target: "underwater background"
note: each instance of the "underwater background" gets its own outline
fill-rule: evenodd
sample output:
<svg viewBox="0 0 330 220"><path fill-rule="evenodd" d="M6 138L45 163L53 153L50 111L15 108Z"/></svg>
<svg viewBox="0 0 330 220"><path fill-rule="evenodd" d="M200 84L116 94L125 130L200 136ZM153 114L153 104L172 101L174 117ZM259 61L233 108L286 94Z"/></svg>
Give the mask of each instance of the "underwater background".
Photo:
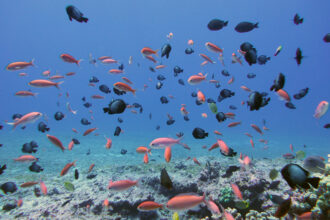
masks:
<svg viewBox="0 0 330 220"><path fill-rule="evenodd" d="M156 190L143 183L129 192L113 193L106 189L98 190L97 185L106 188L110 179L140 179L148 183L148 178L159 177L162 168L166 168L174 182L187 183L196 182L198 190L193 187L192 191L212 193L236 180L230 179L216 182L214 188L203 188L205 183L199 183L198 176L207 163L220 163L220 176L224 173L229 164L240 166L238 160L240 152L255 162L253 169L268 177L268 171L273 168L280 169L290 162L302 164L302 160L283 158L283 154L305 151L306 157L316 155L328 159L330 144L329 128L324 127L330 120L329 112L319 119L312 117L320 101L330 101L329 46L323 39L329 31L329 1L223 1L174 1L134 0L112 1L105 0L93 1L33 1L13 0L0 2L0 26L2 30L0 37L1 58L0 103L0 124L3 128L0 132L0 166L6 164L7 168L0 176L0 184L10 181L19 185L26 181L43 180L50 191L56 187L59 193L36 198L32 188L21 189L10 195L1 194L1 205L23 198L23 206L9 211L0 211L2 219L21 218L78 218L113 219L117 217L125 219L171 219L173 211L160 211L154 216L145 216L136 210L136 204L152 195L155 201L166 203L175 193L158 195ZM163 156L164 150L152 149L148 164L143 163L143 154L135 153L138 146L149 146L150 142L159 137L177 138L179 132L184 133L182 141L192 149L187 150L178 145L173 146L171 162L167 164ZM249 65L242 56L243 65L232 63L232 53L240 55L237 51L243 42L250 42L256 49L259 55L266 55L272 58L264 65ZM45 170L37 174L29 170L30 163L19 163L12 160L22 155L22 145L33 140L38 143L38 151L32 155L39 158L38 164ZM50 69L51 75L75 72L74 76L65 76L59 88L34 88L27 84L34 79L48 79L41 73ZM250 111L246 103L250 94L241 89L242 84L254 91L266 92L271 99L269 104L256 111ZM207 102L198 106L191 92L203 91L205 97L215 99L218 111L235 113L235 119L228 118L219 123ZM275 92L269 90L280 71L285 75L285 88L297 109L288 109ZM120 96L114 93L104 94L97 88L103 83L112 90L114 83L121 81L124 75L133 82L132 87L137 90L135 96L129 92ZM128 107L122 114L105 114L103 110L114 99L120 98L130 105L138 102L143 108L143 112L132 113ZM18 127L14 130L4 122L13 122L12 116L17 113L24 115L30 112L41 112L44 116L34 123L27 124L25 129ZM145 47L160 49L168 42L172 48L169 58L156 56L157 65L143 57L140 51ZM74 213L70 207L92 199L91 210L108 196L114 210L94 212L84 207ZM225 157L219 153L219 149L208 151L209 147L216 142L219 137L238 153L236 157ZM55 135L67 147L72 138L78 139L80 143L64 153L47 139L46 134ZM89 19L87 23L70 21L65 9L69 5L74 5ZM238 33L233 29L241 21L259 22L259 27L247 33ZM23 70L9 71L5 67L10 63L20 61L30 62L33 58L36 65ZM210 31L206 25L214 18L229 21L227 26L218 31ZM89 64L89 53L94 57L110 56L119 62L116 64L102 64L98 59L96 65ZM217 54L206 49L205 42L211 42L222 48L225 66L221 65ZM197 85L189 85L187 78L199 73L208 74L205 81ZM206 217L208 212L192 213L180 212L180 219L200 219ZM79 66L59 59L61 54L69 54L78 59L83 59ZM222 89L230 89L236 95L218 102L217 98ZM193 138L192 131L197 127L204 129L209 135L203 139ZM35 97L16 97L16 91L29 90L39 94ZM77 165L61 178L60 173L66 164L75 160ZM300 100L293 99L292 95L307 87L310 92ZM294 59L297 47L301 49L304 57L300 66ZM269 128L262 136L251 128L251 124ZM86 179L88 168L94 162L96 178ZM108 74L109 69L114 69L124 63L124 74ZM208 55L216 63L203 65L200 53ZM166 77L162 89L156 89L158 73ZM42 120L51 129L43 134L38 129L38 124ZM75 185L75 192L66 191L62 183L69 181ZM185 121L180 111L181 104L186 104L189 120ZM290 188L284 180L278 177L284 187L276 190L282 195ZM295 25L292 18L297 13L304 18L303 24ZM220 89L208 82L213 74L220 83ZM55 120L54 115L58 110L66 116L60 121ZM95 87L88 85L92 75L99 79ZM112 149L105 149L106 140L104 136L112 139ZM133 203L122 207L115 202L127 199ZM175 77L173 70L176 65L185 70ZM253 149L245 132L251 133L255 145ZM86 136L81 135L89 128L98 128L94 132ZM74 168L80 171L80 180L74 180ZM74 115L66 109L66 102L78 113ZM113 135L118 125L124 131L118 136ZM233 214L236 219L245 218L246 211L239 211L243 215ZM167 125L168 113L176 121L171 125ZM197 165L186 157L196 157L202 166ZM195 52L187 56L184 50L190 46ZM92 123L85 126L79 121L84 117ZM168 97L168 104L161 104L160 96ZM164 69L149 70L160 64L167 65ZM229 123L238 121L242 123L235 127L228 127ZM273 55L280 44L284 49L277 55ZM66 201L67 196L73 200L63 207L59 205ZM104 95L104 99L92 99L91 95ZM230 78L220 74L225 69L229 71ZM255 73L256 77L252 79L247 78L247 73ZM213 130L219 130L224 136L214 135ZM268 139L267 148L259 139ZM226 83L232 76L236 80L231 84ZM88 101L93 105L88 108L82 105ZM189 192L188 187L176 193ZM192 46L186 43L191 39L195 42ZM168 33L173 33L173 38L167 39ZM306 207L297 214L309 211ZM178 84L179 79L183 80L185 85ZM206 113L208 118L201 117L201 113ZM23 71L28 76L18 76ZM127 63L131 55L133 63ZM229 109L232 104L238 109ZM72 128L77 129L78 133L73 133ZM293 144L293 152L288 147ZM183 164L181 168L175 168L179 164ZM224 207L235 208L229 204Z"/></svg>

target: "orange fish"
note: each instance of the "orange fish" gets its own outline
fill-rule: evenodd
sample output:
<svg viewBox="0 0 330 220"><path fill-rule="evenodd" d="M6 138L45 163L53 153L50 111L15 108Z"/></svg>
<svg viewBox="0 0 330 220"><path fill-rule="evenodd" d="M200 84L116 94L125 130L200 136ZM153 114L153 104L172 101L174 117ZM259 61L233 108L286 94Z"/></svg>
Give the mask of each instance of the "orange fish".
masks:
<svg viewBox="0 0 330 220"><path fill-rule="evenodd" d="M249 92L253 91L247 87L243 85L240 87L240 88L245 91Z"/></svg>
<svg viewBox="0 0 330 220"><path fill-rule="evenodd" d="M207 118L207 116L208 118L207 113L203 113L200 115L204 118Z"/></svg>
<svg viewBox="0 0 330 220"><path fill-rule="evenodd" d="M254 147L254 143L252 139L250 139L250 143L252 147L253 149Z"/></svg>
<svg viewBox="0 0 330 220"><path fill-rule="evenodd" d="M47 195L47 188L44 182L42 181L40 181L40 186L41 190L44 195Z"/></svg>
<svg viewBox="0 0 330 220"><path fill-rule="evenodd" d="M136 151L136 152L141 154L150 153L151 155L151 149L148 149L148 148L144 146L141 146L137 148Z"/></svg>
<svg viewBox="0 0 330 220"><path fill-rule="evenodd" d="M188 194L180 194L172 198L167 202L166 207L170 210L177 211L181 211L189 209L194 207L198 205L203 202L206 203L205 198L205 194L202 195L204 196L200 196L195 194L191 194L187 193Z"/></svg>
<svg viewBox="0 0 330 220"><path fill-rule="evenodd" d="M65 77L61 75L55 75L48 78L51 80L63 79Z"/></svg>
<svg viewBox="0 0 330 220"><path fill-rule="evenodd" d="M205 80L206 80L207 75L208 74L204 75L201 73L196 74L198 75L193 75L188 78L187 82L191 85L196 85L200 83Z"/></svg>
<svg viewBox="0 0 330 220"><path fill-rule="evenodd" d="M151 56L150 55L146 55L145 58L146 58L154 63L157 63L157 60Z"/></svg>
<svg viewBox="0 0 330 220"><path fill-rule="evenodd" d="M63 81L56 83L48 80L39 79L31 81L27 84L34 87L42 88L55 86L56 88L60 89L59 85L63 83L65 81Z"/></svg>
<svg viewBox="0 0 330 220"><path fill-rule="evenodd" d="M255 129L256 131L262 135L263 135L263 133L260 128L256 125L255 124L251 124L251 127Z"/></svg>
<svg viewBox="0 0 330 220"><path fill-rule="evenodd" d="M216 63L210 59L207 55L203 54L199 54L199 56L200 56L206 61L213 64Z"/></svg>
<svg viewBox="0 0 330 220"><path fill-rule="evenodd" d="M142 48L141 52L143 56L155 54L157 57L158 55L157 54L158 50L152 50L152 49L148 47L143 47L145 48Z"/></svg>
<svg viewBox="0 0 330 220"><path fill-rule="evenodd" d="M164 157L166 162L169 163L171 159L171 147L166 147L164 153Z"/></svg>
<svg viewBox="0 0 330 220"><path fill-rule="evenodd" d="M205 61L201 63L201 66L203 66L207 64L208 62L209 61Z"/></svg>
<svg viewBox="0 0 330 220"><path fill-rule="evenodd" d="M187 45L193 45L194 43L194 41L190 39L190 41L189 39L187 43L189 44Z"/></svg>
<svg viewBox="0 0 330 220"><path fill-rule="evenodd" d="M129 189L129 188L134 186L138 184L138 181L126 180L121 180L113 182L112 181L111 179L109 182L108 189L111 189L115 191L121 191Z"/></svg>
<svg viewBox="0 0 330 220"><path fill-rule="evenodd" d="M105 207L109 207L109 200L107 199L105 199L103 203L104 208Z"/></svg>
<svg viewBox="0 0 330 220"><path fill-rule="evenodd" d="M89 128L91 129L87 129L83 134L83 136L86 136L97 129L98 128Z"/></svg>
<svg viewBox="0 0 330 220"><path fill-rule="evenodd" d="M20 207L23 205L23 200L21 199L20 198L17 202L17 206Z"/></svg>
<svg viewBox="0 0 330 220"><path fill-rule="evenodd" d="M290 102L291 100L291 99L289 95L285 90L281 89L276 92L279 96L281 100L286 100L284 101Z"/></svg>
<svg viewBox="0 0 330 220"><path fill-rule="evenodd" d="M194 157L193 159L194 163L195 163L200 166L201 166L201 165L198 160Z"/></svg>
<svg viewBox="0 0 330 220"><path fill-rule="evenodd" d="M50 70L47 70L43 72L42 75L45 76L49 76L50 74Z"/></svg>
<svg viewBox="0 0 330 220"><path fill-rule="evenodd" d="M53 136L47 134L47 137L51 142L52 143L56 146L59 147L64 153L65 148L62 143L57 137Z"/></svg>
<svg viewBox="0 0 330 220"><path fill-rule="evenodd" d="M152 201L146 201L144 202L143 202L136 208L140 211L151 211L156 209L161 208L164 206L162 205Z"/></svg>
<svg viewBox="0 0 330 220"><path fill-rule="evenodd" d="M72 56L68 54L61 54L60 57L64 62L72 63L76 63L79 67L79 64L82 60L83 59L77 60Z"/></svg>
<svg viewBox="0 0 330 220"><path fill-rule="evenodd" d="M38 93L33 93L29 91L19 91L15 93L15 96L27 97L28 96L34 96L34 98L37 94L38 96Z"/></svg>
<svg viewBox="0 0 330 220"><path fill-rule="evenodd" d="M233 191L236 196L237 197L242 200L243 200L242 194L240 190L239 189L239 188L236 184L232 183L231 186Z"/></svg>
<svg viewBox="0 0 330 220"><path fill-rule="evenodd" d="M185 106L187 106L185 104L181 104L181 106L180 110L181 114L185 116L189 114L190 113L186 110Z"/></svg>
<svg viewBox="0 0 330 220"><path fill-rule="evenodd" d="M74 161L71 163L66 164L64 168L62 170L60 174L60 176L62 176L66 175L69 170L72 166L75 166L76 161Z"/></svg>
<svg viewBox="0 0 330 220"><path fill-rule="evenodd" d="M227 127L236 127L236 126L241 124L241 122L233 122L229 124L228 123Z"/></svg>
<svg viewBox="0 0 330 220"><path fill-rule="evenodd" d="M25 115L20 118L15 120L15 122L8 122L6 123L13 126L13 130L18 126L20 125L23 126L29 123L32 123L39 119L41 116L42 118L42 113L38 112L33 112L29 113Z"/></svg>
<svg viewBox="0 0 330 220"><path fill-rule="evenodd" d="M134 84L126 77L122 77L122 79L126 82L130 84Z"/></svg>
<svg viewBox="0 0 330 220"><path fill-rule="evenodd" d="M253 136L248 133L244 133L246 135L248 135L246 136L253 138L251 137Z"/></svg>
<svg viewBox="0 0 330 220"><path fill-rule="evenodd" d="M104 99L104 96L98 95L92 95L91 98L96 99Z"/></svg>
<svg viewBox="0 0 330 220"><path fill-rule="evenodd" d="M319 119L327 112L329 107L329 103L326 101L321 101L318 105L313 116L314 117L318 119Z"/></svg>
<svg viewBox="0 0 330 220"><path fill-rule="evenodd" d="M14 161L21 162L25 162L38 161L38 158L35 157L31 155L24 155L22 156L21 156L17 158L13 159Z"/></svg>
<svg viewBox="0 0 330 220"><path fill-rule="evenodd" d="M222 207L221 203L220 205L222 212L223 214L224 212L224 216L226 220L235 220L235 219L230 213L226 212L226 210Z"/></svg>
<svg viewBox="0 0 330 220"><path fill-rule="evenodd" d="M75 72L69 72L64 75L69 76L75 75Z"/></svg>
<svg viewBox="0 0 330 220"><path fill-rule="evenodd" d="M95 87L95 85L96 84L92 83L87 84L92 87Z"/></svg>
<svg viewBox="0 0 330 220"><path fill-rule="evenodd" d="M110 58L105 58L107 59L103 59L101 62L104 64L111 64L119 62L115 60Z"/></svg>
<svg viewBox="0 0 330 220"><path fill-rule="evenodd" d="M291 151L294 152L293 147L293 145L291 143L290 146L289 146Z"/></svg>
<svg viewBox="0 0 330 220"><path fill-rule="evenodd" d="M12 71L15 70L20 70L26 68L30 66L34 66L34 59L33 59L29 62L17 62L9 63L11 64L7 65L6 70Z"/></svg>
<svg viewBox="0 0 330 220"><path fill-rule="evenodd" d="M217 143L219 146L221 151L226 155L230 154L229 153L229 148L225 142L219 139L217 139Z"/></svg>
<svg viewBox="0 0 330 220"><path fill-rule="evenodd" d="M111 69L110 71L109 69L109 73L118 74L122 73L125 71L118 69Z"/></svg>
<svg viewBox="0 0 330 220"><path fill-rule="evenodd" d="M72 131L76 133L78 133L78 131L74 128L72 128Z"/></svg>
<svg viewBox="0 0 330 220"><path fill-rule="evenodd" d="M214 130L214 134L221 135L222 137L222 133L216 130Z"/></svg>
<svg viewBox="0 0 330 220"><path fill-rule="evenodd" d="M30 182L26 182L20 185L21 188L24 188L33 186L39 183L37 182L32 181Z"/></svg>
<svg viewBox="0 0 330 220"><path fill-rule="evenodd" d="M197 100L202 103L206 102L205 101L205 95L199 90L198 89L197 96Z"/></svg>
<svg viewBox="0 0 330 220"><path fill-rule="evenodd" d="M112 146L112 140L109 138L105 137L107 141L107 142L105 146L106 149L110 149Z"/></svg>
<svg viewBox="0 0 330 220"><path fill-rule="evenodd" d="M159 65L154 68L156 69L162 69L166 67L166 65Z"/></svg>
<svg viewBox="0 0 330 220"><path fill-rule="evenodd" d="M112 85L117 89L121 91L130 92L134 93L132 94L135 95L136 91L137 90L130 88L132 87L127 84L120 82L118 82Z"/></svg>
<svg viewBox="0 0 330 220"><path fill-rule="evenodd" d="M214 79L208 81L211 83L215 83L215 84L220 82L217 80L212 80Z"/></svg>
<svg viewBox="0 0 330 220"><path fill-rule="evenodd" d="M205 43L205 45L208 51L218 53L222 53L223 51L221 48L214 44L209 42Z"/></svg>
<svg viewBox="0 0 330 220"><path fill-rule="evenodd" d="M113 57L109 56L102 56L98 58L98 60L102 60L100 61L107 59L111 59Z"/></svg>
<svg viewBox="0 0 330 220"><path fill-rule="evenodd" d="M89 173L92 171L95 165L94 163L90 165L88 172Z"/></svg>
<svg viewBox="0 0 330 220"><path fill-rule="evenodd" d="M230 112L226 113L225 114L226 118L229 118L234 119L234 118L236 115L234 113Z"/></svg>
<svg viewBox="0 0 330 220"><path fill-rule="evenodd" d="M68 150L72 150L74 146L74 142L72 141L71 141L68 146Z"/></svg>
<svg viewBox="0 0 330 220"><path fill-rule="evenodd" d="M148 155L149 154L145 153L143 160L145 164L148 164L149 160Z"/></svg>
<svg viewBox="0 0 330 220"><path fill-rule="evenodd" d="M229 85L233 83L234 82L234 78L233 76L230 80L229 78L228 85Z"/></svg>
<svg viewBox="0 0 330 220"><path fill-rule="evenodd" d="M18 76L28 76L28 74L23 72L18 74L20 75Z"/></svg>

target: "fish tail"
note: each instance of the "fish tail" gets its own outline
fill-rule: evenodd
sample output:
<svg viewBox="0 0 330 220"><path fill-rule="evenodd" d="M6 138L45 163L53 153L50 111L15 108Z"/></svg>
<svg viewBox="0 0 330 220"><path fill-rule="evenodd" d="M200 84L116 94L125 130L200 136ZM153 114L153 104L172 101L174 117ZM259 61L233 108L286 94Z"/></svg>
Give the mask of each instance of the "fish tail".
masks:
<svg viewBox="0 0 330 220"><path fill-rule="evenodd" d="M256 22L254 26L254 28L258 28L258 24L260 23Z"/></svg>
<svg viewBox="0 0 330 220"><path fill-rule="evenodd" d="M132 92L135 97L136 95L136 90L134 89L133 88Z"/></svg>
<svg viewBox="0 0 330 220"><path fill-rule="evenodd" d="M12 130L14 130L16 128L17 124L14 122L8 122L5 124L12 125L13 126Z"/></svg>
<svg viewBox="0 0 330 220"><path fill-rule="evenodd" d="M89 19L85 17L82 17L83 22L87 23Z"/></svg>
<svg viewBox="0 0 330 220"><path fill-rule="evenodd" d="M76 160L72 162L72 163L75 168L76 164L76 161L78 160Z"/></svg>
<svg viewBox="0 0 330 220"><path fill-rule="evenodd" d="M320 178L316 177L312 177L314 178L308 178L308 183L314 187L314 188L318 188L320 180Z"/></svg>
<svg viewBox="0 0 330 220"><path fill-rule="evenodd" d="M60 81L62 82L59 82L55 84L56 88L60 89L59 85L63 83L64 83L64 81Z"/></svg>
<svg viewBox="0 0 330 220"><path fill-rule="evenodd" d="M80 62L84 60L83 59L79 59L76 64L79 66L80 66Z"/></svg>
<svg viewBox="0 0 330 220"><path fill-rule="evenodd" d="M33 58L30 63L33 67L34 66L36 65L34 64L35 58Z"/></svg>
<svg viewBox="0 0 330 220"><path fill-rule="evenodd" d="M158 49L153 52L155 52L155 56L158 57L159 57L158 53L159 49Z"/></svg>

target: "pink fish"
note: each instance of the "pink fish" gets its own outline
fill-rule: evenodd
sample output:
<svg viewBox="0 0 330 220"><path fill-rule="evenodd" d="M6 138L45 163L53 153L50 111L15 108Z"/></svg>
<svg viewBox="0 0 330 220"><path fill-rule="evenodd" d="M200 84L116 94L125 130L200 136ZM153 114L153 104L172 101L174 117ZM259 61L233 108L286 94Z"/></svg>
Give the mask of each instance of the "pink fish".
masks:
<svg viewBox="0 0 330 220"><path fill-rule="evenodd" d="M63 81L56 83L48 80L38 79L39 80L34 80L29 82L28 85L35 87L41 88L50 87L54 86L59 89L60 88L59 85L63 83Z"/></svg>
<svg viewBox="0 0 330 220"><path fill-rule="evenodd" d="M149 145L151 148L156 149L163 149L167 147L170 147L176 144L178 144L182 145L182 143L180 143L181 139L176 139L164 137L160 138L158 138L153 140Z"/></svg>
<svg viewBox="0 0 330 220"><path fill-rule="evenodd" d="M33 93L29 91L19 91L15 93L15 96L25 97L30 96L34 96L34 98L37 94L38 96L38 93Z"/></svg>
<svg viewBox="0 0 330 220"><path fill-rule="evenodd" d="M214 44L209 42L205 43L205 45L208 51L209 50L211 52L220 53L224 52L223 51L221 48Z"/></svg>
<svg viewBox="0 0 330 220"><path fill-rule="evenodd" d="M198 75L193 75L188 78L188 80L187 80L190 85L196 85L200 83L205 80L206 80L207 75L208 74L204 75L201 73L196 74Z"/></svg>
<svg viewBox="0 0 330 220"><path fill-rule="evenodd" d="M320 119L327 111L329 107L329 103L326 101L321 101L317 107L315 111L315 114L313 116L318 119Z"/></svg>
<svg viewBox="0 0 330 220"><path fill-rule="evenodd" d="M108 186L108 190L109 189L116 191L123 191L129 189L129 188L138 184L138 179L137 181L127 180L123 180L112 182L112 181L111 179Z"/></svg>
<svg viewBox="0 0 330 220"><path fill-rule="evenodd" d="M203 54L199 54L204 60L210 63L214 64L215 62L210 59L207 55Z"/></svg>
<svg viewBox="0 0 330 220"><path fill-rule="evenodd" d="M44 182L42 181L40 181L40 186L41 190L44 195L47 195L47 188Z"/></svg>
<svg viewBox="0 0 330 220"><path fill-rule="evenodd" d="M13 125L13 129L14 129L19 125L23 126L29 123L32 123L39 119L42 115L42 113L38 112L33 112L29 113L23 116L19 119L18 119L14 122L8 123L6 124Z"/></svg>

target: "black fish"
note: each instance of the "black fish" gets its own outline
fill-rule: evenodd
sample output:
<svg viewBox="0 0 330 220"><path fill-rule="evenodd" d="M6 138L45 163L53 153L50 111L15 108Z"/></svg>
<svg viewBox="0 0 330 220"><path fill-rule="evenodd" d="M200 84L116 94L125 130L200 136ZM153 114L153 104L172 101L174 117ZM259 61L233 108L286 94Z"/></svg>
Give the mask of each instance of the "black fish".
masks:
<svg viewBox="0 0 330 220"><path fill-rule="evenodd" d="M169 44L164 44L161 49L161 57L165 56L166 55L167 60L169 57L169 56L171 49L171 45Z"/></svg>
<svg viewBox="0 0 330 220"><path fill-rule="evenodd" d="M36 142L34 141L29 142L31 143L27 143L23 144L22 149L21 149L23 153L36 153L37 151L38 146Z"/></svg>
<svg viewBox="0 0 330 220"><path fill-rule="evenodd" d="M7 195L8 192L13 193L17 191L17 187L15 183L13 182L7 182L3 184L0 187L1 190Z"/></svg>
<svg viewBox="0 0 330 220"><path fill-rule="evenodd" d="M119 135L121 132L121 128L118 126L117 126L114 133L114 136L119 136Z"/></svg>
<svg viewBox="0 0 330 220"><path fill-rule="evenodd" d="M296 108L294 104L290 102L286 102L285 105L287 108L292 109L296 109Z"/></svg>
<svg viewBox="0 0 330 220"><path fill-rule="evenodd" d="M120 64L118 67L119 70L124 70L124 64Z"/></svg>
<svg viewBox="0 0 330 220"><path fill-rule="evenodd" d="M251 66L252 64L256 64L257 60L257 52L255 48L253 48L249 50L245 53L244 57L246 61Z"/></svg>
<svg viewBox="0 0 330 220"><path fill-rule="evenodd" d="M160 73L157 77L158 80L162 81L166 79L166 77L161 74Z"/></svg>
<svg viewBox="0 0 330 220"><path fill-rule="evenodd" d="M190 120L188 116L186 115L183 117L185 121L189 121Z"/></svg>
<svg viewBox="0 0 330 220"><path fill-rule="evenodd" d="M271 59L272 58L265 56L267 55L260 55L260 57L259 55L257 59L258 63L258 64L262 65L267 64L265 63Z"/></svg>
<svg viewBox="0 0 330 220"><path fill-rule="evenodd" d="M176 76L181 73L183 72L183 68L182 70L179 66L175 66L173 70L174 72L174 76Z"/></svg>
<svg viewBox="0 0 330 220"><path fill-rule="evenodd" d="M124 122L123 121L123 119L119 117L118 116L117 121L120 123Z"/></svg>
<svg viewBox="0 0 330 220"><path fill-rule="evenodd" d="M156 127L156 130L159 130L160 128L160 126L158 124Z"/></svg>
<svg viewBox="0 0 330 220"><path fill-rule="evenodd" d="M40 197L41 195L40 189L36 187L34 189L34 193L36 197Z"/></svg>
<svg viewBox="0 0 330 220"><path fill-rule="evenodd" d="M233 157L237 155L237 151L236 153L232 148L229 147L229 149L228 154L224 153L220 148L220 153L225 156L229 157Z"/></svg>
<svg viewBox="0 0 330 220"><path fill-rule="evenodd" d="M274 215L275 217L279 218L283 217L287 214L291 207L291 198L287 198L289 199L283 201L279 206L276 211Z"/></svg>
<svg viewBox="0 0 330 220"><path fill-rule="evenodd" d="M3 125L0 125L0 130L4 129L3 128Z"/></svg>
<svg viewBox="0 0 330 220"><path fill-rule="evenodd" d="M236 106L232 105L231 105L228 107L232 110L236 110L238 108Z"/></svg>
<svg viewBox="0 0 330 220"><path fill-rule="evenodd" d="M71 6L67 6L66 11L69 17L70 21L72 21L72 18L79 22L86 22L87 24L88 18L84 17L83 18L83 13L81 13L75 6L69 5Z"/></svg>
<svg viewBox="0 0 330 220"><path fill-rule="evenodd" d="M88 151L87 150L86 155L90 155L91 151L89 148Z"/></svg>
<svg viewBox="0 0 330 220"><path fill-rule="evenodd" d="M216 31L220 30L224 27L228 25L228 21L224 21L219 19L212 19L208 24L207 26L209 30L214 31Z"/></svg>
<svg viewBox="0 0 330 220"><path fill-rule="evenodd" d="M89 125L92 123L87 120L89 119L84 118L81 119L81 124L84 125Z"/></svg>
<svg viewBox="0 0 330 220"><path fill-rule="evenodd" d="M195 102L197 104L195 105L199 105L198 106L203 104L204 103L200 102L197 98Z"/></svg>
<svg viewBox="0 0 330 220"><path fill-rule="evenodd" d="M127 151L126 149L121 149L121 152L119 152L123 155L124 155L128 152Z"/></svg>
<svg viewBox="0 0 330 220"><path fill-rule="evenodd" d="M256 28L258 28L258 21L257 23L245 22L241 22L235 27L235 31L240 32L238 33L243 33L251 31Z"/></svg>
<svg viewBox="0 0 330 220"><path fill-rule="evenodd" d="M218 112L216 115L216 120L217 118L218 122L222 122L226 120L227 119L224 113L222 112Z"/></svg>
<svg viewBox="0 0 330 220"><path fill-rule="evenodd" d="M208 98L207 101L207 103L216 103L212 98Z"/></svg>
<svg viewBox="0 0 330 220"><path fill-rule="evenodd" d="M304 56L302 56L302 52L300 48L297 48L296 52L296 56L294 57L297 63L297 65L300 65L301 64L301 60L302 60Z"/></svg>
<svg viewBox="0 0 330 220"><path fill-rule="evenodd" d="M273 91L277 91L283 88L285 83L285 76L281 73L279 73L279 74L275 80L274 79L274 84L271 86L270 91L275 90Z"/></svg>
<svg viewBox="0 0 330 220"><path fill-rule="evenodd" d="M153 67L149 67L149 69L151 72L155 72L155 69Z"/></svg>
<svg viewBox="0 0 330 220"><path fill-rule="evenodd" d="M87 102L83 104L84 106L84 107L88 108L92 106L92 104L88 102Z"/></svg>
<svg viewBox="0 0 330 220"><path fill-rule="evenodd" d="M19 119L24 115L17 113L13 115L12 118L13 120L18 119Z"/></svg>
<svg viewBox="0 0 330 220"><path fill-rule="evenodd" d="M151 121L152 117L152 113L149 113L149 118Z"/></svg>
<svg viewBox="0 0 330 220"><path fill-rule="evenodd" d="M330 41L330 33L328 33L324 36L323 40L324 42L329 43Z"/></svg>
<svg viewBox="0 0 330 220"><path fill-rule="evenodd" d="M216 88L220 88L220 84L218 83L216 83L215 86Z"/></svg>
<svg viewBox="0 0 330 220"><path fill-rule="evenodd" d="M228 71L229 70L225 70L225 69L221 71L221 74L224 76L229 77L230 75Z"/></svg>
<svg viewBox="0 0 330 220"><path fill-rule="evenodd" d="M97 77L93 76L89 79L90 84L91 83L98 83L99 81Z"/></svg>
<svg viewBox="0 0 330 220"><path fill-rule="evenodd" d="M163 83L159 81L158 83L157 81L156 88L157 90L161 89L163 85Z"/></svg>
<svg viewBox="0 0 330 220"><path fill-rule="evenodd" d="M247 102L248 106L250 106L250 111L257 110L258 110L262 107L267 105L270 100L270 98L266 98L267 94L260 94L259 92L255 91L251 93L250 92L249 98Z"/></svg>
<svg viewBox="0 0 330 220"><path fill-rule="evenodd" d="M327 129L329 129L330 127L330 123L328 123L323 126L323 127Z"/></svg>
<svg viewBox="0 0 330 220"><path fill-rule="evenodd" d="M170 177L169 176L165 168L164 167L161 171L160 181L162 186L170 190L173 188L173 184Z"/></svg>
<svg viewBox="0 0 330 220"><path fill-rule="evenodd" d="M102 92L107 94L111 92L111 91L107 85L102 84L102 85L99 86L99 90Z"/></svg>
<svg viewBox="0 0 330 220"><path fill-rule="evenodd" d="M167 125L171 125L176 121L172 119L168 119L166 123Z"/></svg>
<svg viewBox="0 0 330 220"><path fill-rule="evenodd" d="M301 89L298 93L293 95L294 98L298 100L304 97L308 93L309 89L308 86L307 88Z"/></svg>
<svg viewBox="0 0 330 220"><path fill-rule="evenodd" d="M17 206L17 204L13 203L15 204L5 204L2 209L2 210L7 211L9 211L16 208Z"/></svg>
<svg viewBox="0 0 330 220"><path fill-rule="evenodd" d="M161 103L163 104L167 104L168 103L168 99L164 96L163 95L160 99Z"/></svg>
<svg viewBox="0 0 330 220"><path fill-rule="evenodd" d="M248 42L245 42L240 45L240 50L245 51L243 52L248 52L250 50L254 48L252 44Z"/></svg>
<svg viewBox="0 0 330 220"><path fill-rule="evenodd" d="M56 112L54 116L55 120L59 121L63 119L64 118L64 114L62 112L58 111L59 112Z"/></svg>
<svg viewBox="0 0 330 220"><path fill-rule="evenodd" d="M33 162L32 165L29 166L29 170L32 172L34 172L38 173L43 171L43 168L36 163L38 162Z"/></svg>
<svg viewBox="0 0 330 220"><path fill-rule="evenodd" d="M48 128L46 124L43 122L39 122L38 126L38 130L43 133L50 130L50 128Z"/></svg>
<svg viewBox="0 0 330 220"><path fill-rule="evenodd" d="M78 169L75 169L74 176L77 181L79 178L79 174Z"/></svg>
<svg viewBox="0 0 330 220"><path fill-rule="evenodd" d="M125 91L121 91L113 87L113 90L116 95L123 95L127 93Z"/></svg>
<svg viewBox="0 0 330 220"><path fill-rule="evenodd" d="M280 196L273 194L267 194L270 200L274 203L278 205L282 204L285 200Z"/></svg>
<svg viewBox="0 0 330 220"><path fill-rule="evenodd" d="M208 133L207 132L206 133L204 129L197 127L193 130L192 134L195 139L205 139L203 138L208 137Z"/></svg>
<svg viewBox="0 0 330 220"><path fill-rule="evenodd" d="M190 55L190 54L194 53L194 50L191 48L186 48L185 51L186 54Z"/></svg>
<svg viewBox="0 0 330 220"><path fill-rule="evenodd" d="M182 132L180 132L175 135L179 138L183 136L185 134Z"/></svg>
<svg viewBox="0 0 330 220"><path fill-rule="evenodd" d="M225 174L220 177L224 178L228 178L231 177L233 173L241 169L240 168L239 166L229 166L227 169Z"/></svg>
<svg viewBox="0 0 330 220"><path fill-rule="evenodd" d="M111 101L109 105L109 107L107 107L103 108L104 113L113 114L120 114L124 112L126 108L126 104L123 100L119 99L118 99Z"/></svg>
<svg viewBox="0 0 330 220"><path fill-rule="evenodd" d="M82 101L84 101L85 103L86 99L85 97L84 97L82 97Z"/></svg>
<svg viewBox="0 0 330 220"><path fill-rule="evenodd" d="M217 101L220 102L224 99L229 98L235 95L235 93L228 89L222 89L220 92L219 96L218 97Z"/></svg>
<svg viewBox="0 0 330 220"><path fill-rule="evenodd" d="M297 14L296 13L293 20L295 25L296 24L297 25L302 24L304 19L303 18L299 18L301 17Z"/></svg>
<svg viewBox="0 0 330 220"><path fill-rule="evenodd" d="M2 166L0 166L0 175L4 173L4 171L7 167L6 168L6 164Z"/></svg>
<svg viewBox="0 0 330 220"><path fill-rule="evenodd" d="M79 145L80 144L79 140L75 139L77 138L72 138L72 142L73 141L75 145Z"/></svg>
<svg viewBox="0 0 330 220"><path fill-rule="evenodd" d="M183 80L184 79L179 79L178 82L179 84L184 86L185 84Z"/></svg>
<svg viewBox="0 0 330 220"><path fill-rule="evenodd" d="M197 93L196 92L192 92L191 95L191 96L195 98L196 96L197 98Z"/></svg>
<svg viewBox="0 0 330 220"><path fill-rule="evenodd" d="M299 165L290 163L283 167L281 171L282 176L287 182L289 186L293 189L294 189L298 186L299 186L305 189L309 189L311 184L314 188L318 188L319 184L320 178L316 177L309 177L309 172L300 166Z"/></svg>

